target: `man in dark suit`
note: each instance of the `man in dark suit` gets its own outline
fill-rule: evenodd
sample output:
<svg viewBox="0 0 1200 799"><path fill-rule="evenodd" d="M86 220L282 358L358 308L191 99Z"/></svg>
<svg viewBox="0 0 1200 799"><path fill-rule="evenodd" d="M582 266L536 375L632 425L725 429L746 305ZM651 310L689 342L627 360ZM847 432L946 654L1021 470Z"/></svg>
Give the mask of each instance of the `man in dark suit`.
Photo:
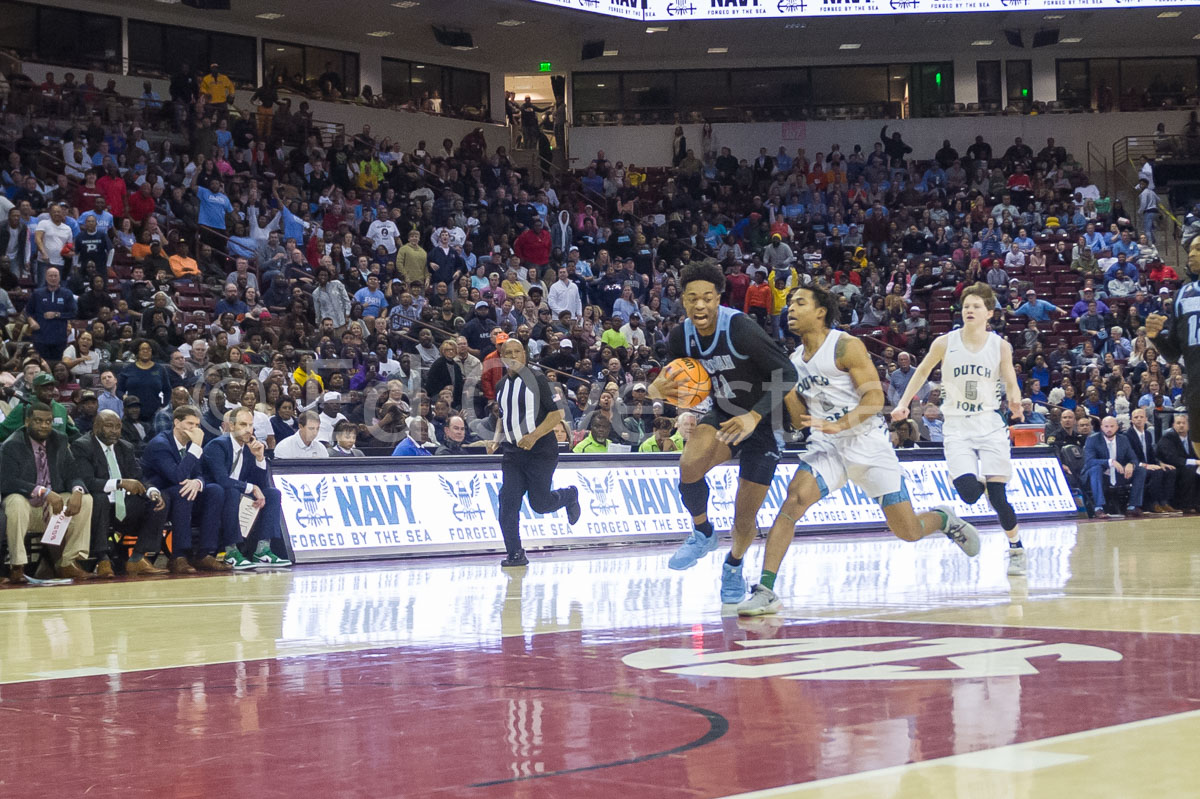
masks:
<svg viewBox="0 0 1200 799"><path fill-rule="evenodd" d="M91 520L92 500L82 482L75 478L75 469L67 437L53 429L53 411L49 405L36 401L29 405L24 427L11 435L0 447L0 492L7 521L6 529L11 567L8 580L9 584L23 584L29 582L23 571L28 561L25 546L26 532L44 532L49 516L65 512L69 519L56 572L58 577L79 580L91 579L95 576L82 568L79 561L87 556Z"/></svg>
<svg viewBox="0 0 1200 799"><path fill-rule="evenodd" d="M224 562L235 570L255 568L277 568L291 566L291 562L273 553L271 545L273 539L281 538L281 492L270 486L267 477L264 443L255 439L253 428L253 411L242 406L225 414L225 425L228 431L208 443L203 451L203 469L206 482L223 487L224 495L221 516L221 539L226 542ZM243 497L248 498L260 512L243 544L239 547L242 537L239 516Z"/></svg>
<svg viewBox="0 0 1200 799"><path fill-rule="evenodd" d="M1114 417L1106 416L1101 422L1101 430L1089 436L1084 449L1085 466L1084 471L1085 484L1089 486L1096 519L1100 520L1124 517L1111 517L1106 512L1104 490L1106 486L1116 487L1129 483L1131 490L1126 515L1133 517L1141 516L1146 474L1146 470L1139 462L1128 439L1118 434L1118 423Z"/></svg>
<svg viewBox="0 0 1200 799"><path fill-rule="evenodd" d="M137 540L125 570L128 576L150 576L167 574L167 570L158 568L146 556L159 551L167 512L166 502L159 488L145 486L142 481L142 470L132 445L121 439L122 418L111 409L97 413L91 434L76 440L71 446L79 479L85 484L93 500L91 531L91 554L98 559L96 576L108 578L114 577L108 535L110 529L137 535Z"/></svg>
<svg viewBox="0 0 1200 799"><path fill-rule="evenodd" d="M1174 467L1174 494L1171 501L1172 505L1188 515L1197 513L1197 504L1200 499L1200 476L1197 471L1200 466L1200 462L1191 450L1189 439L1189 421L1186 413L1177 413L1174 417L1172 428L1163 433L1157 444L1157 457L1162 464Z"/></svg>
<svg viewBox="0 0 1200 799"><path fill-rule="evenodd" d="M1170 504L1174 483L1174 466L1160 463L1157 453L1157 441L1153 429L1147 425L1146 409L1138 407L1131 412L1131 428L1123 433L1129 441L1135 455L1147 472L1145 492L1145 502L1155 514L1179 514Z"/></svg>
<svg viewBox="0 0 1200 799"><path fill-rule="evenodd" d="M199 425L200 419L199 411L193 406L184 406L174 410L172 430L158 434L148 442L142 457L142 465L146 484L160 490L166 502L168 517L172 523L174 556L168 565L169 572L176 574L193 574L197 571L230 572L232 568L216 558L224 495L222 487L202 480L203 432ZM193 541L193 525L197 521L200 531L199 542Z"/></svg>

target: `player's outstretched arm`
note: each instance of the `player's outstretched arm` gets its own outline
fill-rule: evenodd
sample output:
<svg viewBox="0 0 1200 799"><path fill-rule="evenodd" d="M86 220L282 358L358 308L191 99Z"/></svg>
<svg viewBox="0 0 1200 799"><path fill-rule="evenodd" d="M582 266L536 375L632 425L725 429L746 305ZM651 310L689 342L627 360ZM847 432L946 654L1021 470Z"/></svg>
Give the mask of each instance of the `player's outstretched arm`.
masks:
<svg viewBox="0 0 1200 799"><path fill-rule="evenodd" d="M933 369L942 361L945 355L947 346L947 335L943 334L934 340L927 355L916 368L915 373L909 381L903 394L896 404L891 416L894 421L901 421L910 415L909 409L913 398L932 373Z"/></svg>
<svg viewBox="0 0 1200 799"><path fill-rule="evenodd" d="M793 428L799 430L810 425L810 421L807 411L807 407L803 400L794 389L786 395L784 399L784 406L788 413Z"/></svg>
<svg viewBox="0 0 1200 799"><path fill-rule="evenodd" d="M1145 319L1147 336L1153 343L1163 357L1171 361L1176 361L1181 357L1186 346L1186 330L1181 322L1182 318L1177 314L1171 318L1161 314L1153 313Z"/></svg>

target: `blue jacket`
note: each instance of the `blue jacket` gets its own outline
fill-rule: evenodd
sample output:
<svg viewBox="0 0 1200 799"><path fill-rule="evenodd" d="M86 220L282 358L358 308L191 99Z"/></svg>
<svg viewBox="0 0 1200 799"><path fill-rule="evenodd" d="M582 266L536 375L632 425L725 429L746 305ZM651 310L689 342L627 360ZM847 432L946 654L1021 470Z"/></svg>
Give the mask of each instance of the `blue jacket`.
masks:
<svg viewBox="0 0 1200 799"><path fill-rule="evenodd" d="M142 463L144 482L165 492L171 488L177 488L182 481L190 479L203 479L201 461L201 456L190 451L181 456L179 446L174 438L173 431L168 430L153 437L147 444L142 457Z"/></svg>
<svg viewBox="0 0 1200 799"><path fill-rule="evenodd" d="M219 436L205 445L202 460L203 477L206 483L215 483L223 488L245 494L249 485L255 485L262 489L268 488L266 468L259 468L247 445L242 445L242 460L238 477L234 478L231 474L233 463L233 441L228 433Z"/></svg>
<svg viewBox="0 0 1200 799"><path fill-rule="evenodd" d="M1101 431L1090 435L1086 441L1084 449L1085 469L1100 468L1106 472L1108 468L1108 449ZM1123 465L1131 463L1137 466L1140 462L1130 443L1129 439L1118 431L1115 437L1116 445L1116 460Z"/></svg>
<svg viewBox="0 0 1200 799"><path fill-rule="evenodd" d="M400 441L394 449L392 455L395 456L411 456L432 455L427 449L417 444L410 437L406 437Z"/></svg>
<svg viewBox="0 0 1200 799"><path fill-rule="evenodd" d="M1133 427L1123 433L1119 434L1129 441L1136 462L1156 465L1160 463L1157 453L1157 445L1159 437L1153 435L1153 428L1147 424L1145 432L1149 439L1149 452L1142 452L1143 446L1141 441Z"/></svg>
<svg viewBox="0 0 1200 799"><path fill-rule="evenodd" d="M53 292L44 285L32 291L25 310L27 315L36 319L41 327L31 336L34 343L58 343L65 344L67 340L69 320L76 318L77 308L76 299L73 293L62 285ZM48 320L43 316L48 312L58 312L60 316Z"/></svg>

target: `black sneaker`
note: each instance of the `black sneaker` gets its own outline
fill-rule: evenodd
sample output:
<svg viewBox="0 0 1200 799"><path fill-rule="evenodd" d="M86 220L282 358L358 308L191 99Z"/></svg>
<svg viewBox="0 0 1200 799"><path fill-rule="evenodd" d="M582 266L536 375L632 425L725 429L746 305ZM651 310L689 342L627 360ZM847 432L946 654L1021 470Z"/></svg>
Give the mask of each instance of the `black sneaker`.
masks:
<svg viewBox="0 0 1200 799"><path fill-rule="evenodd" d="M579 500L579 489L575 485L567 489L570 493L569 501L565 507L568 522L571 526L577 523L581 515L581 506Z"/></svg>
<svg viewBox="0 0 1200 799"><path fill-rule="evenodd" d="M528 560L524 550L522 548L515 553L509 554L501 563L501 567L520 567L528 565Z"/></svg>

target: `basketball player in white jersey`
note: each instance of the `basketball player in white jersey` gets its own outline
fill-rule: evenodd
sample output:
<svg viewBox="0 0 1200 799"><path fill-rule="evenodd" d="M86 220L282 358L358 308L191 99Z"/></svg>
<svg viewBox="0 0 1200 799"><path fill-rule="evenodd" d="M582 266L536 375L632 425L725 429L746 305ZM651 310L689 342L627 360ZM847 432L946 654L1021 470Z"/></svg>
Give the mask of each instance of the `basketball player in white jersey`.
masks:
<svg viewBox="0 0 1200 799"><path fill-rule="evenodd" d="M945 507L919 514L914 513L904 481L902 469L880 414L884 404L884 391L864 343L828 325L839 314L836 297L818 286L796 289L791 298L788 311L788 329L801 337L801 345L791 357L798 373L797 387L784 400L794 427L812 429L807 446L767 540L762 577L749 598L738 605L738 614L752 616L778 612L782 605L773 590L775 577L795 533L796 525L807 509L851 480L880 504L891 531L902 540L913 541L942 532L971 557L979 552L979 538L974 528Z"/></svg>
<svg viewBox="0 0 1200 799"><path fill-rule="evenodd" d="M947 466L960 497L969 505L975 504L985 492L1010 542L1008 572L1012 576L1020 576L1026 573L1026 556L1020 537L1016 514L1007 498L1006 487L1012 476L1009 436L1006 424L1000 413L1000 393L1004 390L1013 421L1022 421L1021 396L1012 360L1012 346L987 328L987 323L996 304L995 294L989 285L981 282L964 289L961 295L963 326L935 339L927 355L918 367L892 413L892 418L897 421L907 418L914 395L940 361L942 368L944 435L943 447Z"/></svg>

